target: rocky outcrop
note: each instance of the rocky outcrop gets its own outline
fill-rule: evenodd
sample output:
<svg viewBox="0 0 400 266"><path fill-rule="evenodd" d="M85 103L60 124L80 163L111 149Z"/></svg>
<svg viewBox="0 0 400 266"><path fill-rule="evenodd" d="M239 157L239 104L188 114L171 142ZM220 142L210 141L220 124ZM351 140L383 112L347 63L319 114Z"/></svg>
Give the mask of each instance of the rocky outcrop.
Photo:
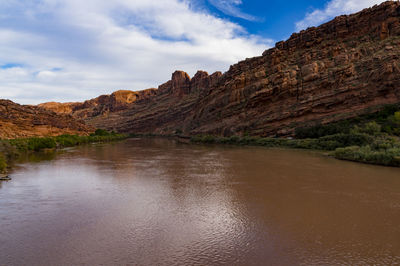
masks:
<svg viewBox="0 0 400 266"><path fill-rule="evenodd" d="M191 92L207 91L211 88L215 87L216 86L219 79L222 75L222 73L220 72L216 72L211 75L208 75L208 73L203 71L198 71L195 75L191 81Z"/></svg>
<svg viewBox="0 0 400 266"><path fill-rule="evenodd" d="M86 101L83 103L75 106L72 114L76 117L84 119L85 118L97 116L107 116L111 112L116 112L127 109L131 105L136 102L145 101L151 97L155 95L156 90L154 89L145 90L136 92L127 90L120 90L115 92L110 95L103 95L91 100Z"/></svg>
<svg viewBox="0 0 400 266"><path fill-rule="evenodd" d="M225 74L217 73L210 76L205 72L200 71L192 78L180 70L173 74L171 80L160 86L156 92L145 101L136 101L124 109L108 112L107 116L100 116L101 112L93 112L84 116L79 116L79 111L74 111L75 116L84 117L88 123L97 127L124 132L168 134L178 132L188 135L203 134L231 135L248 133L252 135L269 136L285 136L292 135L295 128L320 123L327 123L375 111L387 104L400 103L400 2L390 1L349 16L340 16L329 22L294 34L286 41L277 43L275 47L264 52L262 56L244 60L234 65Z"/></svg>
<svg viewBox="0 0 400 266"><path fill-rule="evenodd" d="M20 105L8 100L0 100L0 138L15 138L22 137L45 136L51 136L63 134L70 134L87 135L95 130L91 127L87 126L83 121L79 121L68 115L55 113L55 112L34 106Z"/></svg>
<svg viewBox="0 0 400 266"><path fill-rule="evenodd" d="M66 114L72 114L76 106L80 104L81 103L67 102L69 103L50 102L46 102L48 103L43 103L38 105L39 107L53 111L57 113Z"/></svg>
<svg viewBox="0 0 400 266"><path fill-rule="evenodd" d="M217 84L218 78L222 76L222 72L216 72L210 76L207 72L203 71L198 71L192 79L190 77L186 72L180 71L175 71L172 75L171 80L159 86L158 90L158 94L169 94L173 96L181 96L191 94L189 93L197 92L201 90L206 90Z"/></svg>
<svg viewBox="0 0 400 266"><path fill-rule="evenodd" d="M172 76L171 80L159 86L159 91L161 94L164 93L169 93L173 95L174 96L182 96L190 93L190 85L191 81L190 76L186 73L182 71L175 71L172 75Z"/></svg>
<svg viewBox="0 0 400 266"><path fill-rule="evenodd" d="M86 101L82 103L77 102L69 103L61 103L51 102L40 104L37 106L59 113L70 114L77 118L81 119L85 119L98 116L107 116L108 113L112 112L116 112L128 109L130 105L136 102L145 101L156 94L157 89L146 89L148 90L136 91L124 90L120 90L115 92L110 95L103 95L93 99Z"/></svg>

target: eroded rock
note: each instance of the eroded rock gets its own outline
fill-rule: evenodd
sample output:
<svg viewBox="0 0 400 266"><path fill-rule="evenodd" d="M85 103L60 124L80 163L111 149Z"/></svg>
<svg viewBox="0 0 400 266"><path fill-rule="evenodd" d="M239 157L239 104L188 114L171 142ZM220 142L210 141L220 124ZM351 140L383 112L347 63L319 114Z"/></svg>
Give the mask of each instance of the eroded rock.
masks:
<svg viewBox="0 0 400 266"><path fill-rule="evenodd" d="M184 134L211 134L228 135L248 133L263 136L291 135L296 127L329 122L352 117L379 109L383 104L400 103L400 2L389 1L352 15L338 17L333 20L318 27L313 27L294 34L286 41L278 42L275 47L264 52L262 56L247 59L232 65L225 74L215 73L210 76L201 70L192 79L186 72L178 71L173 74L171 80L159 86L157 91L150 94L147 101L133 101L122 109L108 108L107 116L102 115L102 105L108 106L107 101L97 101L98 112L86 112L86 116L80 116L79 108L74 107L72 113L75 117L84 117L88 123L97 127L124 132L170 134L178 131ZM86 107L94 105L89 101Z"/></svg>

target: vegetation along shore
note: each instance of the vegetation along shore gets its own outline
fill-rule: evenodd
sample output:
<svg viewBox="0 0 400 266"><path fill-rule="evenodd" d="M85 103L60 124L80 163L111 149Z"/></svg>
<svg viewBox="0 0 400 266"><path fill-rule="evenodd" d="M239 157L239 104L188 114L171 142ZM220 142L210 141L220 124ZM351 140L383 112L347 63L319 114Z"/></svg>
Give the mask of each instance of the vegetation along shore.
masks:
<svg viewBox="0 0 400 266"><path fill-rule="evenodd" d="M199 143L234 144L241 145L254 145L270 147L282 147L330 151L332 156L338 159L389 166L400 166L400 105L388 105L382 110L376 113L362 116L325 125L317 125L312 127L302 128L297 128L294 139L278 138L266 138L246 135L244 136L219 137L208 135L201 135L192 137L190 142Z"/></svg>
<svg viewBox="0 0 400 266"><path fill-rule="evenodd" d="M18 158L21 154L31 152L39 152L48 149L57 149L76 146L90 143L105 142L120 140L127 138L129 136L124 134L118 134L114 132L109 132L105 130L99 129L87 136L73 135L62 135L51 137L33 137L29 138L7 139L0 140L0 174L5 174L10 165L11 162Z"/></svg>

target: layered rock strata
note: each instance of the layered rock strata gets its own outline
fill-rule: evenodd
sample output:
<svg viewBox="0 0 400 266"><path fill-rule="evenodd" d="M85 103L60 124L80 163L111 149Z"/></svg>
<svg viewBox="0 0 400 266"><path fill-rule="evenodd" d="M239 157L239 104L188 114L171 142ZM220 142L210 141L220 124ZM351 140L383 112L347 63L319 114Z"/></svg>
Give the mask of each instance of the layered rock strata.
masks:
<svg viewBox="0 0 400 266"><path fill-rule="evenodd" d="M115 112L127 109L135 102L145 101L151 97L156 95L156 89L146 89L148 90L136 91L124 90L120 90L115 92L110 95L102 95L96 98L86 101L82 103L78 102L65 103L51 102L40 104L37 106L59 113L70 114L77 118L81 119L85 119L98 116L107 116L107 114L111 112Z"/></svg>
<svg viewBox="0 0 400 266"><path fill-rule="evenodd" d="M34 106L20 105L8 100L0 100L0 138L6 138L4 139L25 137L44 136L52 136L64 134L71 134L86 135L94 131L94 128L88 126L82 121L77 120L70 115L62 114L58 114L49 110Z"/></svg>
<svg viewBox="0 0 400 266"><path fill-rule="evenodd" d="M286 41L277 43L275 47L264 52L261 56L245 60L234 65L225 74L217 73L210 75L200 70L193 78L181 71L175 72L170 80L162 85L143 101L137 101L121 109L109 110L106 117L97 111L80 115L78 107L71 113L77 117L82 117L93 126L121 132L169 134L179 132L188 135L201 134L232 135L248 133L252 135L269 136L291 136L296 128L321 123L327 123L375 111L384 105L400 102L400 3L396 1L389 1L379 5L352 15L340 16L329 22L294 34ZM99 106L105 106L100 100Z"/></svg>

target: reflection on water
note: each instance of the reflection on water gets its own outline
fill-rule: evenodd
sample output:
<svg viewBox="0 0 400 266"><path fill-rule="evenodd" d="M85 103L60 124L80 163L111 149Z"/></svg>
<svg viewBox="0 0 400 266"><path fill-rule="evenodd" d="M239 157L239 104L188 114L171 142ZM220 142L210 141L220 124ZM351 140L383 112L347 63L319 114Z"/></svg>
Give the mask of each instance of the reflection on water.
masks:
<svg viewBox="0 0 400 266"><path fill-rule="evenodd" d="M124 142L88 146L65 150L60 153L46 154L47 158L27 158L28 162L19 164L12 176L14 181L2 184L0 188L0 265L74 265L78 264L97 265L218 265L359 264L400 264L400 170L339 161L311 152L245 147L226 147L177 144L173 141L160 139L133 139Z"/></svg>

